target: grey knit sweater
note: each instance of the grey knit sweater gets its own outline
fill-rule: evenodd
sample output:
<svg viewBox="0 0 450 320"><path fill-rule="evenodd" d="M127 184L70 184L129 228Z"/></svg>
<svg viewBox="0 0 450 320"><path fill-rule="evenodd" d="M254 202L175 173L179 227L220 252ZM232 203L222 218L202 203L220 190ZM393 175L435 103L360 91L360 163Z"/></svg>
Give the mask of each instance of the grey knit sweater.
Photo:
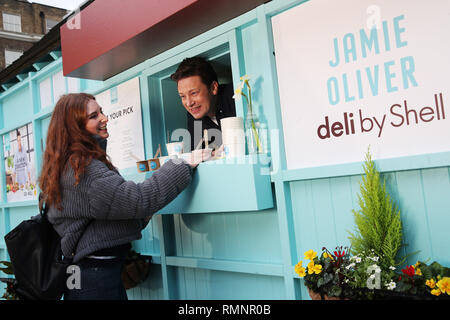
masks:
<svg viewBox="0 0 450 320"><path fill-rule="evenodd" d="M61 178L62 210L59 210L52 206L49 207L48 216L55 229L61 237L61 246L64 255L68 257L73 256L75 262L98 250L124 244L141 238L141 231L146 225L144 218L148 218L175 198L190 183L193 169L185 162L171 161L166 163L149 178L141 183L126 180L117 172L108 168L105 164L98 160L93 160L77 185L75 185L74 171L70 167Z"/></svg>

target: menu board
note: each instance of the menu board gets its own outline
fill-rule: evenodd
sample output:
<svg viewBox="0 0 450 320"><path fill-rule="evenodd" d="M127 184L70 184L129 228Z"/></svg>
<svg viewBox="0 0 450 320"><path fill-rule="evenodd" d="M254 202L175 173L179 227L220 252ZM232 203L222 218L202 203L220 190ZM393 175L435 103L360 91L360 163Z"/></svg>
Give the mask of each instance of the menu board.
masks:
<svg viewBox="0 0 450 320"><path fill-rule="evenodd" d="M24 126L13 130L3 135L4 159L6 178L6 193L8 202L17 202L37 199L36 182L36 174L34 158L33 128L32 123L29 123Z"/></svg>
<svg viewBox="0 0 450 320"><path fill-rule="evenodd" d="M140 93L139 78L134 78L95 96L95 97L103 112L108 118L108 122L107 126L109 134L107 145L107 153L110 157L113 164L117 169L122 169L136 166L136 158L143 160L145 158L143 137Z"/></svg>

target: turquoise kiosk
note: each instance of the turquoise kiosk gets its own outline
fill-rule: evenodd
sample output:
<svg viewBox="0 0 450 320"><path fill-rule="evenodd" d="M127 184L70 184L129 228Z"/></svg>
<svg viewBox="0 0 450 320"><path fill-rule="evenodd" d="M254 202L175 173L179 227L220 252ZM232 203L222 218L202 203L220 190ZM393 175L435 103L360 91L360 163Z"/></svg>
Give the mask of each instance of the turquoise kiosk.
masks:
<svg viewBox="0 0 450 320"><path fill-rule="evenodd" d="M96 0L87 2L53 29L20 58L0 73L0 191L0 261L9 259L2 237L23 220L37 213L37 184L48 125L54 105L60 95L69 92L85 92L95 95L109 117L108 130L112 133L111 156L124 178L140 182L153 172L138 172L137 161L152 158L160 145L163 156L167 155L166 142L181 140L176 130L185 127L186 120L174 82L169 78L183 58L200 55L209 60L219 75L219 82L238 85L242 75L250 75L254 110L258 117L264 144L264 153L200 163L192 185L171 203L156 214L133 247L136 251L153 257L149 279L126 293L131 300L196 299L310 299L302 279L293 270L306 250L349 245L348 232L355 228L352 211L359 209L358 194L363 171L364 154L369 146L391 196L401 211L405 247L403 253L418 252L409 257L408 264L429 259L450 267L450 256L448 235L450 198L450 94L446 77L450 72L450 45L444 41L450 23L444 14L449 12L450 5L442 2L433 6L424 2L384 1L377 7L370 1L295 0L249 1L223 0L188 0L169 2L162 8L157 1L120 1ZM28 166L21 172L14 164L14 160L24 151ZM241 100L236 102L237 115L246 118L248 106Z"/></svg>

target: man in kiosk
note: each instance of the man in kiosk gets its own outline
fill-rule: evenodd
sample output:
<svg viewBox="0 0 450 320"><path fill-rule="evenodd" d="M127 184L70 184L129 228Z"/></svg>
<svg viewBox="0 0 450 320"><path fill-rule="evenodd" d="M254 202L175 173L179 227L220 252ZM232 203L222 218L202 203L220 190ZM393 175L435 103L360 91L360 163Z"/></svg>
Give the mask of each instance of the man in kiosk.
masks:
<svg viewBox="0 0 450 320"><path fill-rule="evenodd" d="M220 121L223 118L236 116L235 105L234 99L232 98L234 93L232 84L219 85L217 75L210 63L203 58L199 57L191 57L183 60L178 67L175 73L171 74L171 79L177 82L178 91L181 101L187 112L187 127L191 137L191 150L196 149L204 137L204 131L207 130L208 146L213 145L217 150L222 144L222 139ZM202 148L205 148L205 142L202 142Z"/></svg>

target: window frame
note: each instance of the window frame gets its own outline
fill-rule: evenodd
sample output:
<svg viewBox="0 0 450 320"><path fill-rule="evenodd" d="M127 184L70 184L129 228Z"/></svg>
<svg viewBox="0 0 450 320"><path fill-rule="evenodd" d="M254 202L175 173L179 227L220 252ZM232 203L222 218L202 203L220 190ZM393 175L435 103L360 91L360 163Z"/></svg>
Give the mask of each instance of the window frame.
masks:
<svg viewBox="0 0 450 320"><path fill-rule="evenodd" d="M4 52L5 62L5 67L7 67L12 64L18 59L20 58L23 53L23 51L15 50L13 50L5 48ZM8 64L7 57L7 53L18 54L18 56L13 60L11 60Z"/></svg>
<svg viewBox="0 0 450 320"><path fill-rule="evenodd" d="M21 15L14 14L10 13L2 12L3 25L3 29L6 31L18 32L22 32L21 23ZM17 21L11 22L11 20L15 20L13 19L18 19ZM9 27L11 26L15 26L13 27ZM16 26L18 26L18 28L15 27ZM18 24L17 22L18 20Z"/></svg>

